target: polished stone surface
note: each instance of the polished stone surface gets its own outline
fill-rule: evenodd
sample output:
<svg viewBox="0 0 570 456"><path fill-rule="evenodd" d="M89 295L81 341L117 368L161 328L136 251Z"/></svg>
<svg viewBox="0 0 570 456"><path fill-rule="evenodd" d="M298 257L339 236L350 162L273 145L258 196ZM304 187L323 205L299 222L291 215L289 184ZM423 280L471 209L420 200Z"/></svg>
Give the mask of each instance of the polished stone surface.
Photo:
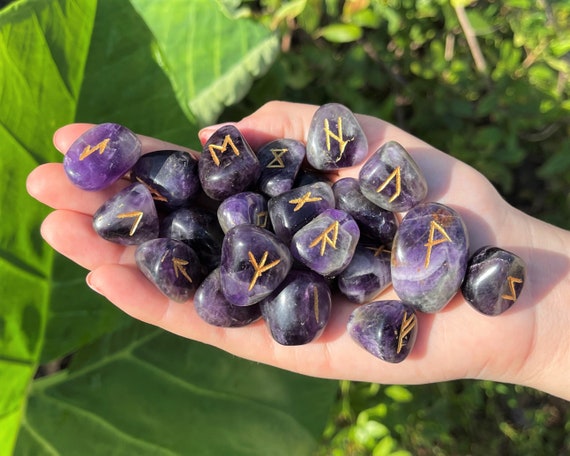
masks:
<svg viewBox="0 0 570 456"><path fill-rule="evenodd" d="M258 186L260 191L271 197L279 195L292 189L298 172L305 157L305 146L302 142L291 139L279 139L270 142L261 147L257 152L261 168L261 174L258 180Z"/></svg>
<svg viewBox="0 0 570 456"><path fill-rule="evenodd" d="M318 338L323 331L329 319L331 311L331 292L325 279L316 273L309 271L292 270L278 288L267 298L260 303L262 315L274 340L283 345L301 345L306 344Z"/></svg>
<svg viewBox="0 0 570 456"><path fill-rule="evenodd" d="M271 229L271 224L266 199L263 195L253 192L242 192L231 196L222 201L217 210L217 217L221 228L225 233L235 226L242 224L252 224L262 228Z"/></svg>
<svg viewBox="0 0 570 456"><path fill-rule="evenodd" d="M184 302L191 297L202 279L201 267L196 253L183 242L171 239L159 238L145 242L137 247L135 254L136 263L147 279L151 281L164 295L177 302Z"/></svg>
<svg viewBox="0 0 570 456"><path fill-rule="evenodd" d="M137 136L124 126L112 123L104 123L93 127L81 135L69 148L63 160L64 170L73 184L85 190L99 190L109 186L123 176L134 165L141 155L141 144Z"/></svg>
<svg viewBox="0 0 570 456"><path fill-rule="evenodd" d="M337 103L329 103L318 108L313 117L307 134L306 157L310 165L319 170L334 170L354 166L363 162L368 153L368 141L358 121L352 112L346 107Z"/></svg>
<svg viewBox="0 0 570 456"><path fill-rule="evenodd" d="M240 306L245 306L257 303L274 291L285 278L292 266L292 259L288 248L272 233L254 225L237 225L226 233L222 246L221 260L220 267L223 293L230 303Z"/></svg>
<svg viewBox="0 0 570 456"><path fill-rule="evenodd" d="M391 141L386 143L371 155L361 169L359 175L360 188L365 197L377 205L387 210L395 212L403 212L407 211L424 200L427 194L427 183L421 169L406 150L398 142Z"/></svg>
<svg viewBox="0 0 570 456"><path fill-rule="evenodd" d="M412 307L397 300L389 300L385 301L377 301L357 307L352 313L347 324L347 329L350 335L357 344L376 357L386 362L395 363L402 362L412 350L417 336L418 326L417 317Z"/></svg>
<svg viewBox="0 0 570 456"><path fill-rule="evenodd" d="M516 254L494 246L484 246L476 251L470 259L468 263L465 279L461 287L462 293L467 302L476 310L486 315L493 316L500 315L511 307L519 298L524 286L526 278L526 269L524 261Z"/></svg>
<svg viewBox="0 0 570 456"><path fill-rule="evenodd" d="M467 230L461 216L453 209L440 203L422 203L409 211L403 219L396 234L392 248L392 262L391 271L393 287L400 299L421 311L430 313L443 309L458 291L465 274L467 264L469 243Z"/></svg>
<svg viewBox="0 0 570 456"><path fill-rule="evenodd" d="M159 220L152 195L145 185L138 183L133 183L106 201L93 215L93 228L101 237L109 241L125 245L135 245L158 237L159 231Z"/></svg>

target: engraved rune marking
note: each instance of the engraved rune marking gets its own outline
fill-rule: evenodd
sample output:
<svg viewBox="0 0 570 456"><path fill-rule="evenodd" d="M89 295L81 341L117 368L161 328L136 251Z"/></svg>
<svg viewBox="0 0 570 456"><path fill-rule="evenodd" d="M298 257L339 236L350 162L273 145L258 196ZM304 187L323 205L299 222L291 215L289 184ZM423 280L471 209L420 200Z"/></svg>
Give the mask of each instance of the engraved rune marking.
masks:
<svg viewBox="0 0 570 456"><path fill-rule="evenodd" d="M265 264L267 260L268 255L268 251L265 251L259 263L258 263L251 251L248 251L249 262L253 265L255 271L252 279L249 286L248 291L251 291L258 279L262 274L275 266L280 263L281 259L276 260L267 265Z"/></svg>
<svg viewBox="0 0 570 456"><path fill-rule="evenodd" d="M417 319L415 314L413 314L407 319L407 312L405 312L402 321L398 336L397 354L398 352L398 355L404 346L404 339L413 329L417 323Z"/></svg>
<svg viewBox="0 0 570 456"><path fill-rule="evenodd" d="M263 211L256 214L256 225L264 229L267 225L268 217L268 213L267 211Z"/></svg>
<svg viewBox="0 0 570 456"><path fill-rule="evenodd" d="M87 145L83 150L79 157L80 162L98 150L100 155L104 152L110 139L111 138L107 138L96 145L95 146L91 146Z"/></svg>
<svg viewBox="0 0 570 456"><path fill-rule="evenodd" d="M184 267L185 266L189 263L187 260L184 260L173 256L172 261L176 278L178 278L180 273L181 274L191 283L193 283L192 279Z"/></svg>
<svg viewBox="0 0 570 456"><path fill-rule="evenodd" d="M400 195L401 191L401 178L400 165L394 169L394 170L380 186L376 190L377 194L378 193L385 189L389 182L395 179L395 183L396 187L395 191L388 201L392 202Z"/></svg>
<svg viewBox="0 0 570 456"><path fill-rule="evenodd" d="M320 256L323 256L325 252L327 243L334 249L336 249L336 244L338 236L339 222L335 221L336 222L331 223L328 228L321 233L318 237L313 240L309 246L310 248L314 248L319 242L321 243L320 252ZM329 236L329 232L330 234L332 230L332 240Z"/></svg>
<svg viewBox="0 0 570 456"><path fill-rule="evenodd" d="M213 144L208 145L212 159L216 165L216 166L220 166L220 161L216 151L219 151L220 154L225 153L229 145L236 156L240 155L239 151L232 140L230 135L228 133L225 137L223 142L221 146Z"/></svg>
<svg viewBox="0 0 570 456"><path fill-rule="evenodd" d="M154 188L142 180L141 178L137 177L136 180L140 183L144 185L145 185L150 192L152 197L155 201L168 202L167 198L162 195Z"/></svg>
<svg viewBox="0 0 570 456"><path fill-rule="evenodd" d="M383 252L390 253L392 252L383 245L380 246L376 248L370 246L365 248L374 252L374 256L377 257Z"/></svg>
<svg viewBox="0 0 570 456"><path fill-rule="evenodd" d="M433 246L446 242L453 242L449 236L446 232L443 227L433 220L432 220L430 224L430 229L428 242L423 245L427 247L427 251L425 261L425 269L429 266ZM435 231L436 229L443 237L438 239L434 239Z"/></svg>
<svg viewBox="0 0 570 456"><path fill-rule="evenodd" d="M296 204L295 208L293 210L295 213L303 207L305 203L312 202L320 201L323 199L320 197L311 197L311 192L309 191L302 196L302 197L290 200L289 201L290 204Z"/></svg>
<svg viewBox="0 0 570 456"><path fill-rule="evenodd" d="M335 134L330 130L329 123L328 119L324 119L324 130L326 137L326 143L327 151L331 151L331 138L337 141L339 145L340 153L338 157L335 161L339 161L341 159L344 152L347 144L355 138L344 139L342 129L342 118L338 116L337 123L337 134Z"/></svg>
<svg viewBox="0 0 570 456"><path fill-rule="evenodd" d="M267 168L283 168L286 166L285 165L281 157L288 151L287 147L282 149L272 149L270 150L274 158L266 167Z"/></svg>
<svg viewBox="0 0 570 456"><path fill-rule="evenodd" d="M504 299L515 301L517 298L516 291L514 287L515 282L516 283L521 283L524 281L521 279L510 276L507 277L509 278L507 278L511 295L502 295L501 297Z"/></svg>
<svg viewBox="0 0 570 456"><path fill-rule="evenodd" d="M133 235L136 231L144 214L142 211L131 211L133 212L128 212L119 214L118 213L117 218L121 219L130 218L135 218L135 219L131 227L129 234L129 236L133 236Z"/></svg>
<svg viewBox="0 0 570 456"><path fill-rule="evenodd" d="M319 309L318 294L318 290L316 286L314 286L313 289L313 304L315 317L317 322L319 321Z"/></svg>

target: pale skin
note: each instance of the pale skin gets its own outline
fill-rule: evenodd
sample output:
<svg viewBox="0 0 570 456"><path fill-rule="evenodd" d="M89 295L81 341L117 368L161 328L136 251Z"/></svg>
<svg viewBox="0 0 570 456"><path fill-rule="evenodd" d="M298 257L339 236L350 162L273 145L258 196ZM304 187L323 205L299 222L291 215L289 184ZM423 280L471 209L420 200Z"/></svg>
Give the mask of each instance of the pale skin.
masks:
<svg viewBox="0 0 570 456"><path fill-rule="evenodd" d="M51 163L39 166L29 176L27 186L31 195L55 210L46 217L41 229L44 239L56 250L88 270L87 284L132 317L160 327L175 334L216 346L235 355L311 376L392 384L420 384L456 379L484 379L529 386L570 401L570 356L566 350L570 345L570 309L566 301L570 291L570 232L528 216L506 203L484 176L472 168L390 124L372 117L358 116L369 141L370 154L388 140L398 141L409 151L425 174L429 187L428 200L450 205L461 214L469 231L471 251L485 245L499 246L519 255L527 264L527 274L523 291L514 306L502 315L491 317L480 314L464 301L460 293L438 314L418 314L418 336L412 352L403 363L391 364L375 358L356 344L346 332L346 322L355 305L339 297L334 298L332 316L323 334L314 342L294 347L282 346L273 341L264 323L260 320L245 328L226 329L209 326L197 316L191 301L184 303L173 302L163 295L138 271L134 261L135 247L125 247L100 239L92 229L92 215L103 202L128 183L122 180L104 191L87 192L74 187L66 177L61 163ZM304 141L316 106L271 101L236 125L254 149L273 139L290 138ZM54 134L54 145L64 154L72 142L92 125L72 124L61 128ZM174 147L157 139L141 136L144 152ZM338 177L358 177L358 167L338 171ZM217 127L207 127L199 133L203 144ZM376 299L398 299L391 287Z"/></svg>

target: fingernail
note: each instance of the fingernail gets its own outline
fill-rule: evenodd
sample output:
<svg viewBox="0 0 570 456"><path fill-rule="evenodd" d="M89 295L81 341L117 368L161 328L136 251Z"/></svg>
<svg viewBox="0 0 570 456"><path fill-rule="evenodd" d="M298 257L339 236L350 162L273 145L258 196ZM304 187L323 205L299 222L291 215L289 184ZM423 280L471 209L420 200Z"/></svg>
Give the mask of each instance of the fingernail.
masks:
<svg viewBox="0 0 570 456"><path fill-rule="evenodd" d="M95 285L93 277L93 272L90 272L86 277L86 282L87 284L91 289L99 294L103 295L103 294L97 286Z"/></svg>

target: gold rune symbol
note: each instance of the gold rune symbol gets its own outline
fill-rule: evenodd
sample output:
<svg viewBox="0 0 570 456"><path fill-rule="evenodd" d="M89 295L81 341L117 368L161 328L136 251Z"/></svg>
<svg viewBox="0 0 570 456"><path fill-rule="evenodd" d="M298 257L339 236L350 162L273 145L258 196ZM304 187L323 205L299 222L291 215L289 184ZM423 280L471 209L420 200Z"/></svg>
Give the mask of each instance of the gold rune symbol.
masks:
<svg viewBox="0 0 570 456"><path fill-rule="evenodd" d="M286 166L285 165L281 157L288 151L287 147L282 149L270 149L271 152L274 158L266 167L267 168L283 168Z"/></svg>
<svg viewBox="0 0 570 456"><path fill-rule="evenodd" d="M392 202L400 195L401 191L401 176L400 165L394 169L394 170L380 186L376 190L377 194L378 193L385 189L388 184L391 180L395 179L395 183L396 187L395 191L388 201Z"/></svg>
<svg viewBox="0 0 570 456"><path fill-rule="evenodd" d="M184 266L188 265L189 261L181 259L173 256L172 261L173 265L175 274L175 277L178 278L181 273L190 283L194 283L193 282L191 278L184 267Z"/></svg>
<svg viewBox="0 0 570 456"><path fill-rule="evenodd" d="M133 212L128 212L119 214L118 213L117 218L121 219L130 218L135 218L135 219L131 227L129 234L129 237L133 235L137 229L144 214L142 211L131 211Z"/></svg>
<svg viewBox="0 0 570 456"><path fill-rule="evenodd" d="M374 256L377 257L382 253L387 252L385 253L390 253L392 252L383 245L380 245L378 248L369 246L365 248L374 252Z"/></svg>
<svg viewBox="0 0 570 456"><path fill-rule="evenodd" d="M339 222L335 221L330 224L328 228L321 233L318 237L313 240L309 246L310 248L314 248L321 241L320 253L320 257L324 255L327 243L334 249L336 249L336 244L338 236ZM329 234L332 230L332 240L329 236Z"/></svg>
<svg viewBox="0 0 570 456"><path fill-rule="evenodd" d="M404 314L398 336L398 342L397 349L396 353L400 354L400 352L404 346L404 339L413 329L416 325L417 321L416 315L412 313L408 319L407 316L407 312L404 312Z"/></svg>
<svg viewBox="0 0 570 456"><path fill-rule="evenodd" d="M265 251L262 257L260 262L258 263L251 251L248 251L249 262L253 265L255 272L249 286L248 291L251 291L259 277L265 272L274 267L280 263L281 259L276 260L267 265L265 265L268 255L268 251Z"/></svg>
<svg viewBox="0 0 570 456"><path fill-rule="evenodd" d="M427 251L425 261L425 268L429 267L431 256L433 246L446 242L453 242L442 226L433 220L430 223L430 229L428 242L423 245L427 247ZM444 238L436 239L434 241L435 230L437 230Z"/></svg>
<svg viewBox="0 0 570 456"><path fill-rule="evenodd" d="M263 211L256 214L256 225L264 229L267 225L268 217L268 213L267 211Z"/></svg>
<svg viewBox="0 0 570 456"><path fill-rule="evenodd" d="M289 201L290 204L296 204L295 209L294 207L293 211L296 212L301 209L304 205L304 204L308 202L313 202L320 201L323 199L320 197L311 197L311 192L309 191L302 196L302 197L290 200Z"/></svg>
<svg viewBox="0 0 570 456"><path fill-rule="evenodd" d="M141 178L137 177L136 180L140 183L144 185L150 192L152 197L155 201L167 202L168 201L166 197L162 196L157 190L142 180Z"/></svg>
<svg viewBox="0 0 570 456"><path fill-rule="evenodd" d="M110 139L111 138L107 138L96 145L95 146L91 146L87 145L83 150L79 157L80 162L98 150L100 155L104 152Z"/></svg>
<svg viewBox="0 0 570 456"><path fill-rule="evenodd" d="M523 280L521 279L510 276L507 277L509 278L507 278L511 295L503 295L501 296L503 299L515 301L517 298L516 291L514 287L515 282L519 284L523 282Z"/></svg>
<svg viewBox="0 0 570 456"><path fill-rule="evenodd" d="M229 144L233 152L236 156L240 155L239 151L232 140L229 134L225 136L225 137L223 142L221 146L213 144L211 144L208 146L212 159L216 165L216 166L220 166L220 161L216 153L218 150L220 154L225 153Z"/></svg>
<svg viewBox="0 0 570 456"><path fill-rule="evenodd" d="M344 139L342 129L342 118L338 116L337 121L337 134L335 134L330 130L329 123L329 119L324 119L324 130L326 137L326 143L327 151L331 151L331 137L338 142L340 151L339 157L335 160L338 161L341 159L347 144L355 138Z"/></svg>
<svg viewBox="0 0 570 456"><path fill-rule="evenodd" d="M314 286L313 289L313 304L315 317L317 322L319 321L319 307L318 294L318 290L316 286Z"/></svg>

